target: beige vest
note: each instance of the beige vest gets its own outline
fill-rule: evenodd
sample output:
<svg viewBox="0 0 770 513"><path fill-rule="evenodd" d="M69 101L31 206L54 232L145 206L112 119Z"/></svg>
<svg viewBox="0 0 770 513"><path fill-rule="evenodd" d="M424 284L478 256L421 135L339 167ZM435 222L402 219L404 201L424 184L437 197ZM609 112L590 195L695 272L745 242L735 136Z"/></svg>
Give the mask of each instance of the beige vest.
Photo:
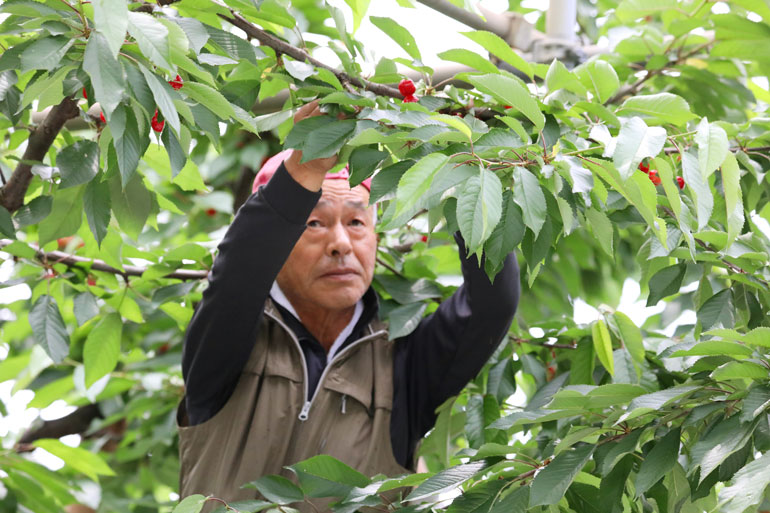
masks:
<svg viewBox="0 0 770 513"><path fill-rule="evenodd" d="M382 473L391 476L410 472L398 464L393 455L390 434L390 424L393 394L393 344L379 323L369 325L367 335L339 351L322 376L311 401L306 401L306 365L298 340L282 320L269 299L254 348L232 395L224 406L214 417L199 425L189 426L183 400L180 405L177 419L180 433L180 496L184 497L193 494L213 495L229 502L257 498L255 489L240 489L241 485L268 474L281 474L292 479L294 475L283 467L319 454L328 454L369 476Z"/></svg>

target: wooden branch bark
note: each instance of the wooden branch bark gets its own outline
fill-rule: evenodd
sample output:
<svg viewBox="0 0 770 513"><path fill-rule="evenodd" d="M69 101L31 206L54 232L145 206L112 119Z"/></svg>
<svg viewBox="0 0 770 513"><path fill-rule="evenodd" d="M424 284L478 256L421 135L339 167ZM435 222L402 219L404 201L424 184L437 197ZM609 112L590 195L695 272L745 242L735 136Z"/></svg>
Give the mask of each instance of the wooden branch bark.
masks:
<svg viewBox="0 0 770 513"><path fill-rule="evenodd" d="M124 266L122 270L113 267L101 260L82 257L59 251L46 252L39 249L36 253L36 258L42 262L49 264L60 263L71 267L82 266L87 267L92 270L100 271L120 275L124 277L137 276L141 276L146 270L146 268L128 265ZM198 280L207 278L208 270L191 270L181 269L163 276L166 278L172 278L184 280ZM0 249L12 243L13 241L6 239L0 239Z"/></svg>
<svg viewBox="0 0 770 513"><path fill-rule="evenodd" d="M27 445L35 442L36 440L44 438L57 438L71 434L81 434L87 430L93 420L102 416L100 412L98 404L91 404L79 408L70 414L58 419L46 421L40 426L36 428L31 428L24 433L18 442L18 451L23 453L27 449Z"/></svg>
<svg viewBox="0 0 770 513"><path fill-rule="evenodd" d="M249 36L257 39L262 44L302 62L306 61L316 67L325 69L333 73L343 83L347 82L356 87L370 91L382 96L387 96L395 98L404 98L397 89L383 84L379 84L353 77L342 71L327 65L311 56L303 50L287 43L259 28L244 18L234 10L229 9L232 16L218 15L223 19L244 31Z"/></svg>
<svg viewBox="0 0 770 513"><path fill-rule="evenodd" d="M28 144L21 161L17 165L13 173L4 186L0 188L0 204L11 212L18 210L23 204L24 197L32 179L32 162L42 161L62 127L66 121L77 116L80 111L76 101L71 97L65 97L59 104L52 108L41 124L33 131L28 140Z"/></svg>

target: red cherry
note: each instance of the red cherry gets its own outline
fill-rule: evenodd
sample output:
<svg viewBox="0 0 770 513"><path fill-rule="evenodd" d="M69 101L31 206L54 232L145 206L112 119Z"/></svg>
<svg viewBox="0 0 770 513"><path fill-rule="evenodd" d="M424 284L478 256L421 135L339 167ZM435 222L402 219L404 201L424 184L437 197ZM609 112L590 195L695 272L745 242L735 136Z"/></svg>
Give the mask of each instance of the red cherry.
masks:
<svg viewBox="0 0 770 513"><path fill-rule="evenodd" d="M504 109L509 109L513 107L509 105L504 105L504 107L503 105Z"/></svg>
<svg viewBox="0 0 770 513"><path fill-rule="evenodd" d="M682 176L677 176L676 179L678 185L681 191L685 186L685 182Z"/></svg>
<svg viewBox="0 0 770 513"><path fill-rule="evenodd" d="M408 95L404 97L403 102L406 103L411 103L420 101L418 99L418 98L413 95Z"/></svg>
<svg viewBox="0 0 770 513"><path fill-rule="evenodd" d="M428 241L428 237L425 235L424 234L421 238L421 241L425 243L429 242Z"/></svg>
<svg viewBox="0 0 770 513"><path fill-rule="evenodd" d="M159 120L158 117L158 110L156 109L151 121L151 126L154 131L158 133L162 132L164 128L165 122L164 120Z"/></svg>
<svg viewBox="0 0 770 513"><path fill-rule="evenodd" d="M178 90L182 88L183 86L183 81L180 76L180 75L177 74L174 80L168 82L171 86L173 89Z"/></svg>
<svg viewBox="0 0 770 513"><path fill-rule="evenodd" d="M648 174L650 179L653 183L656 186L661 184L661 180L658 174L657 170L650 170Z"/></svg>
<svg viewBox="0 0 770 513"><path fill-rule="evenodd" d="M85 87L83 87L82 90L82 95L84 99L88 99L87 92Z"/></svg>
<svg viewBox="0 0 770 513"><path fill-rule="evenodd" d="M649 166L645 164L642 162L639 163L638 169L646 173L649 173L650 171Z"/></svg>
<svg viewBox="0 0 770 513"><path fill-rule="evenodd" d="M217 212L216 209L212 208L208 208L205 212L207 216L211 217L215 216Z"/></svg>
<svg viewBox="0 0 770 513"><path fill-rule="evenodd" d="M411 96L416 92L416 88L412 80L405 78L398 84L398 88L401 94L405 97Z"/></svg>
<svg viewBox="0 0 770 513"><path fill-rule="evenodd" d="M106 120L104 115L103 112L100 112L100 119L102 123L106 123Z"/></svg>
<svg viewBox="0 0 770 513"><path fill-rule="evenodd" d="M168 343L164 343L158 348L157 353L157 354L161 355L166 353L169 349L170 348L170 344Z"/></svg>
<svg viewBox="0 0 770 513"><path fill-rule="evenodd" d="M96 281L94 277L89 276L87 280L87 284L90 286L94 286L96 285Z"/></svg>

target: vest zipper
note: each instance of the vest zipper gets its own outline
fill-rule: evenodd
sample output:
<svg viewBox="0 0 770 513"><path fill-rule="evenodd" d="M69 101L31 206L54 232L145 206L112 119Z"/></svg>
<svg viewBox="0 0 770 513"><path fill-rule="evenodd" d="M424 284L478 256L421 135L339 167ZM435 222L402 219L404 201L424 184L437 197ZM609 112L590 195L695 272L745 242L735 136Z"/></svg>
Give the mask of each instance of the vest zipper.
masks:
<svg viewBox="0 0 770 513"><path fill-rule="evenodd" d="M341 398L341 412L342 414L346 414L346 403L347 395L345 394L343 394Z"/></svg>
<svg viewBox="0 0 770 513"><path fill-rule="evenodd" d="M284 322L268 311L264 312L285 329L294 343L303 365L304 381L303 379L304 397L305 401L299 414L298 419L303 422L307 420L309 415L309 411L321 387L327 373L335 361L348 351L360 344L388 332L382 330L372 333L355 341L338 352L335 356L332 361L327 364L319 379L313 395L309 400L307 399L309 390L308 383L309 380L308 375L307 363L298 340L292 331Z"/></svg>

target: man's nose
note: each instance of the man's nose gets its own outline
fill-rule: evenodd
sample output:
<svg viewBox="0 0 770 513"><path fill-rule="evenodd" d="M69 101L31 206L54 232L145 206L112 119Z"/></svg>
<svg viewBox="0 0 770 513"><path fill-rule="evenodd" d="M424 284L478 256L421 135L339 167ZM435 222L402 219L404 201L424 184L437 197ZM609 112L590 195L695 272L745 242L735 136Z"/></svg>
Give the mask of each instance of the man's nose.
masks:
<svg viewBox="0 0 770 513"><path fill-rule="evenodd" d="M344 256L352 251L352 246L349 234L341 222L335 222L330 229L328 248L328 254L331 256Z"/></svg>

